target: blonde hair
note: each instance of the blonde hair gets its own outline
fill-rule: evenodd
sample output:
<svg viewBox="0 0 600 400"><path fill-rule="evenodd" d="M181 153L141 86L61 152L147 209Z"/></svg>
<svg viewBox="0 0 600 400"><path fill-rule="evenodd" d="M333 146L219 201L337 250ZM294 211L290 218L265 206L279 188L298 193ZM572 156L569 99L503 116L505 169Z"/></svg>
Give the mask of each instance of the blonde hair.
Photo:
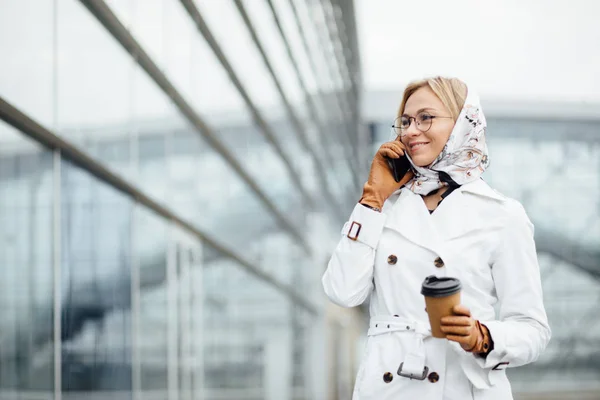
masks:
<svg viewBox="0 0 600 400"><path fill-rule="evenodd" d="M466 99L467 93L467 87L465 83L456 78L447 78L438 76L417 81L411 82L405 89L398 113L398 117L403 115L408 98L418 90L424 87L429 87L442 102L456 122Z"/></svg>

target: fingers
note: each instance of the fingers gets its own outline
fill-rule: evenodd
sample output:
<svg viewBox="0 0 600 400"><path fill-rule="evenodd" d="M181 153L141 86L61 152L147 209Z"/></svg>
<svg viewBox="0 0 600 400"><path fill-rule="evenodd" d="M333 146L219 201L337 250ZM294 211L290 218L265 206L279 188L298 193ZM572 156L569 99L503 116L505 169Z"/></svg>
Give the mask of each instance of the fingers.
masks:
<svg viewBox="0 0 600 400"><path fill-rule="evenodd" d="M466 316L446 316L441 318L441 325L448 325L467 326L471 326L473 323L471 318Z"/></svg>
<svg viewBox="0 0 600 400"><path fill-rule="evenodd" d="M400 155L392 150L387 148L381 148L379 151L380 154L386 157L395 159L400 157L402 155Z"/></svg>
<svg viewBox="0 0 600 400"><path fill-rule="evenodd" d="M471 313L469 309L465 306L460 304L453 307L453 313L456 315L462 315L466 316L471 317Z"/></svg>
<svg viewBox="0 0 600 400"><path fill-rule="evenodd" d="M404 154L404 153L406 149L405 145L402 142L398 141L394 141L386 143L393 147L397 152Z"/></svg>
<svg viewBox="0 0 600 400"><path fill-rule="evenodd" d="M472 326L465 326L452 325L448 326L441 326L440 328L442 332L446 334L447 338L449 335L456 336L470 336L472 332Z"/></svg>
<svg viewBox="0 0 600 400"><path fill-rule="evenodd" d="M447 334L446 339L452 341L459 343L463 345L469 346L471 344L470 337L471 336L460 336L452 335L448 335Z"/></svg>
<svg viewBox="0 0 600 400"><path fill-rule="evenodd" d="M380 147L379 152L382 155L387 157L396 159L404 155L404 150L400 143L398 142L387 142L389 143L385 143Z"/></svg>

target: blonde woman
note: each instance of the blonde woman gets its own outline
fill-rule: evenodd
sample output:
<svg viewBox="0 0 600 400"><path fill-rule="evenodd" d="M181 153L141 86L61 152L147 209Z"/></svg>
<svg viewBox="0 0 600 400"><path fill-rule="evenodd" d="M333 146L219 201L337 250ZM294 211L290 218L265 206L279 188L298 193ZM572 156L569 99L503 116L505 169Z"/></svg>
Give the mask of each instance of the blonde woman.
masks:
<svg viewBox="0 0 600 400"><path fill-rule="evenodd" d="M355 307L370 298L370 322L366 349L356 381L353 400L417 399L422 400L512 400L511 388L505 369L534 362L546 347L551 335L544 307L532 225L520 203L495 192L481 177L489 164L485 135L486 122L477 95L458 79L437 77L412 83L405 90L393 128L397 135L396 140L383 144L375 155L362 197L344 226L341 239L332 256L322 280L325 292L334 303L344 307ZM458 278L462 282L461 303L453 308L453 315L441 319L441 329L446 338L433 338L420 283L429 275ZM387 160L403 156L409 158L411 169L399 183L394 180Z"/></svg>

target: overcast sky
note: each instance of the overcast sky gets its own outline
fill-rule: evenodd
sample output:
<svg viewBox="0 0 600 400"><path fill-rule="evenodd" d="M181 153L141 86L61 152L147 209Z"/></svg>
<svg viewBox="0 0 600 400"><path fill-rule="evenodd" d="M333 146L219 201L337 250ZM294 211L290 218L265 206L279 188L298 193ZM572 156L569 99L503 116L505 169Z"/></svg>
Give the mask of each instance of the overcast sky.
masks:
<svg viewBox="0 0 600 400"><path fill-rule="evenodd" d="M600 1L596 0L452 0L356 0L364 83L367 90L390 89L400 91L409 80L437 74L456 76L477 87L481 95L490 98L508 100L538 100L600 103Z"/></svg>

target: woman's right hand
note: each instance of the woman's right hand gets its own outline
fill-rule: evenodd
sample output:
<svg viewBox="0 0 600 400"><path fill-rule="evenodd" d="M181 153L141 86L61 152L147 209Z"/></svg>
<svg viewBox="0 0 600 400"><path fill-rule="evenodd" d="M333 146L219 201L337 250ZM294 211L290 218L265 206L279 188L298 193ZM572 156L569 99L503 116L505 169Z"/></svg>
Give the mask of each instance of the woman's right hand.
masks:
<svg viewBox="0 0 600 400"><path fill-rule="evenodd" d="M367 183L363 186L363 194L359 202L381 210L386 199L393 193L414 177L414 173L409 170L399 182L395 181L386 157L395 159L405 155L405 146L399 141L392 141L382 144L373 159Z"/></svg>

